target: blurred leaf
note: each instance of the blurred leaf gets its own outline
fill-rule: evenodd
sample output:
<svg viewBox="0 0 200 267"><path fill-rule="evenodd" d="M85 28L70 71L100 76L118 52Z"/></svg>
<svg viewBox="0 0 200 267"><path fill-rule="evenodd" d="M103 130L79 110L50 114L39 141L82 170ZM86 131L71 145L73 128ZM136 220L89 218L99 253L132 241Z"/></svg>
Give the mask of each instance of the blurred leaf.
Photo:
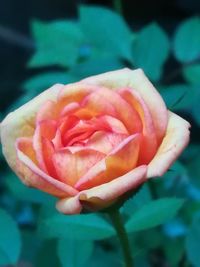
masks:
<svg viewBox="0 0 200 267"><path fill-rule="evenodd" d="M88 262L93 250L93 243L90 241L81 241L66 239L60 239L58 242L58 255L62 265L62 267L76 267L89 266L85 264Z"/></svg>
<svg viewBox="0 0 200 267"><path fill-rule="evenodd" d="M115 235L115 231L109 223L97 214L77 215L72 215L68 216L66 215L58 214L46 220L40 225L39 233L40 231L41 235L47 238L59 237L60 238L66 238L80 240L99 240L110 237Z"/></svg>
<svg viewBox="0 0 200 267"><path fill-rule="evenodd" d="M16 264L19 258L21 247L21 240L19 231L16 223L15 222L7 212L1 209L0 210L0 264L1 266L9 264Z"/></svg>
<svg viewBox="0 0 200 267"><path fill-rule="evenodd" d="M186 80L188 82L195 85L200 85L200 64L192 64L194 65L189 65L184 67L183 69L183 73Z"/></svg>
<svg viewBox="0 0 200 267"><path fill-rule="evenodd" d="M69 73L73 76L77 77L77 79L80 79L85 78L92 75L100 74L105 72L114 70L119 69L124 67L124 65L117 58L113 57L107 57L109 58L91 59L81 63L77 64L72 68L71 69Z"/></svg>
<svg viewBox="0 0 200 267"><path fill-rule="evenodd" d="M200 214L197 214L194 218L191 226L186 237L186 249L187 257L194 267L199 267L200 265L200 255L199 251L200 237Z"/></svg>
<svg viewBox="0 0 200 267"><path fill-rule="evenodd" d="M169 42L168 37L164 31L156 23L152 23L141 30L137 36L134 43L133 50L133 62L134 66L142 68L148 77L149 76L154 82L160 79L162 72L162 67L166 60L169 55Z"/></svg>
<svg viewBox="0 0 200 267"><path fill-rule="evenodd" d="M179 262L180 262L183 256L185 251L183 239L169 239L165 238L163 243L164 247L164 251L167 258L167 260L170 264L171 267L175 267L179 266Z"/></svg>
<svg viewBox="0 0 200 267"><path fill-rule="evenodd" d="M112 266L117 267L122 267L122 265L121 260L119 256L116 257L116 251L113 251L110 247L110 249L106 247L104 250L101 246L100 248L96 242L96 246L94 247L94 251L92 257L90 258L89 263L87 266L92 267Z"/></svg>
<svg viewBox="0 0 200 267"><path fill-rule="evenodd" d="M45 241L40 248L36 256L37 256L33 264L33 266L42 267L61 267L60 262L56 252L57 247L57 243L56 240L45 240Z"/></svg>
<svg viewBox="0 0 200 267"><path fill-rule="evenodd" d="M134 266L137 267L151 267L151 265L150 265L147 253L143 252L143 253L139 255L134 258Z"/></svg>
<svg viewBox="0 0 200 267"><path fill-rule="evenodd" d="M132 42L133 36L128 26L121 16L111 10L105 8L89 5L91 6L81 6L79 11L80 13L80 21L81 27L88 40L92 47L92 49L96 49L102 51L106 51L111 55L115 55L129 60L131 58Z"/></svg>
<svg viewBox="0 0 200 267"><path fill-rule="evenodd" d="M154 227L164 223L174 217L183 204L185 202L181 199L175 198L161 198L163 199L154 200L146 204L133 214L131 218L128 220L126 224L126 228L128 232L132 232L139 231Z"/></svg>
<svg viewBox="0 0 200 267"><path fill-rule="evenodd" d="M32 22L32 31L34 38L36 42L36 51L31 59L28 64L29 67L42 67L52 65L59 65L65 67L69 67L75 64L79 56L80 47L83 42L84 38L82 33L77 23L63 20L64 21L56 21L48 23L47 22L35 21Z"/></svg>
<svg viewBox="0 0 200 267"><path fill-rule="evenodd" d="M21 257L22 259L27 261L32 262L34 261L37 254L41 247L42 243L40 239L37 236L35 232L35 231L28 229L30 230L26 229L22 231L22 240L23 244L21 253Z"/></svg>
<svg viewBox="0 0 200 267"><path fill-rule="evenodd" d="M46 72L48 73L43 73L32 77L24 82L22 86L23 86L24 89L28 91L28 90L32 91L32 90L37 94L47 89L57 83L65 84L70 83L75 81L75 78L68 74L69 73L61 72Z"/></svg>
<svg viewBox="0 0 200 267"><path fill-rule="evenodd" d="M174 52L177 59L182 62L190 62L196 59L200 56L200 18L198 17L193 17L189 19L180 24L180 25L177 29L174 40Z"/></svg>
<svg viewBox="0 0 200 267"><path fill-rule="evenodd" d="M49 202L50 199L53 198L52 196L39 190L32 188L30 188L26 186L20 181L18 177L13 174L10 174L5 181L7 186L9 190L18 200L22 201L26 201L34 203L42 203Z"/></svg>
<svg viewBox="0 0 200 267"><path fill-rule="evenodd" d="M200 154L197 155L197 156L193 158L193 160L188 163L190 164L187 164L187 166L188 172L193 183L199 187L200 189L200 163L199 165L200 159ZM199 151L200 153L200 150Z"/></svg>
<svg viewBox="0 0 200 267"><path fill-rule="evenodd" d="M147 184L144 184L142 187L133 197L126 201L122 208L122 210L125 214L130 215L132 215L135 211L136 210L140 209L143 206L148 203L152 200L151 194L149 190L149 188Z"/></svg>

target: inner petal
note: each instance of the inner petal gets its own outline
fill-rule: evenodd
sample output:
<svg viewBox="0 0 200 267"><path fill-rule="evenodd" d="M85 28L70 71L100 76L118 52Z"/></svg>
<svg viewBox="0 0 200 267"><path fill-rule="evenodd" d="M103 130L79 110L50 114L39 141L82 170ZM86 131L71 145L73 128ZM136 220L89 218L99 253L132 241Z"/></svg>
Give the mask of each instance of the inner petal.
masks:
<svg viewBox="0 0 200 267"><path fill-rule="evenodd" d="M106 88L101 88L101 90L98 90L92 93L84 98L81 104L83 107L91 110L98 115L109 115L117 118L121 121L122 121L125 126L130 133L137 133L142 131L142 124L140 118L138 114L127 101L124 100L118 93L113 91Z"/></svg>
<svg viewBox="0 0 200 267"><path fill-rule="evenodd" d="M115 147L124 140L127 136L127 134L122 134L114 133L110 132L106 133L103 131L98 131L94 133L85 144L85 146L96 150L101 152L107 154Z"/></svg>

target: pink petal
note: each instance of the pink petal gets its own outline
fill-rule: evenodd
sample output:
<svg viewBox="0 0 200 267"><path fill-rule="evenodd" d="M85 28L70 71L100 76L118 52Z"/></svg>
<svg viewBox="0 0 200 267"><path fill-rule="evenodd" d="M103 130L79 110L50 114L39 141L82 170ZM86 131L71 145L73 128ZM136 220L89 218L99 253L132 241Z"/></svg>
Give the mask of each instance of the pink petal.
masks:
<svg viewBox="0 0 200 267"><path fill-rule="evenodd" d="M103 86L114 90L120 88L132 88L132 90L138 91L148 107L152 116L154 125L155 127L156 133L159 143L161 142L163 137L164 137L168 121L168 115L166 107L164 102L162 98L151 82L150 82L141 69L131 70L127 68L102 74L90 77L81 81L83 84L86 83L91 84L89 85Z"/></svg>
<svg viewBox="0 0 200 267"><path fill-rule="evenodd" d="M80 105L76 102L71 102L71 103L65 106L62 111L60 115L63 116L65 116L73 113L80 108Z"/></svg>
<svg viewBox="0 0 200 267"><path fill-rule="evenodd" d="M101 184L106 183L132 170L136 166L139 152L140 137L139 133L134 135L130 136L125 139L116 147L101 161L88 170L88 172L75 184L75 188L80 191L97 186Z"/></svg>
<svg viewBox="0 0 200 267"><path fill-rule="evenodd" d="M86 148L81 150L75 151L73 154L70 150L64 149L66 150L61 150L57 152L53 155L53 160L56 171L60 180L66 184L73 186L77 181L81 177L94 165L104 157L106 155L102 153L91 149Z"/></svg>
<svg viewBox="0 0 200 267"><path fill-rule="evenodd" d="M139 164L146 164L150 162L155 154L157 150L157 143L155 129L153 124L152 117L147 106L144 101L141 97L139 93L136 91L128 89L123 89L119 90L119 92L122 97L137 111L140 116L143 126L143 131L142 129L143 134L141 144L141 152L139 156Z"/></svg>
<svg viewBox="0 0 200 267"><path fill-rule="evenodd" d="M122 176L112 181L87 190L84 190L74 197L70 198L65 198L57 202L56 206L59 212L66 214L73 214L80 213L83 208L86 207L94 211L105 208L112 204L113 202L117 201L119 197L128 192L132 190L137 189L140 185L146 181L146 176L147 166L143 165L143 166L138 167Z"/></svg>
<svg viewBox="0 0 200 267"><path fill-rule="evenodd" d="M20 146L17 140L16 145L17 156L19 160L18 163L19 164L18 169L20 173L20 176L24 178L23 179L27 185L32 186L50 194L54 195L58 197L64 197L75 196L78 192L78 191L70 186L63 183L55 179L44 172L26 155L20 150Z"/></svg>
<svg viewBox="0 0 200 267"><path fill-rule="evenodd" d="M177 158L181 153L183 150L187 145L189 141L189 137L190 133L189 131L190 125L188 122L177 115L171 112L169 112L169 120L167 129L166 134L155 156L148 166L148 170L147 177L149 178L158 176L162 176Z"/></svg>
<svg viewBox="0 0 200 267"><path fill-rule="evenodd" d="M107 133L103 131L97 131L89 138L88 142L85 143L85 146L90 148L101 152L105 154L107 154L115 147L124 140L127 136L127 134L123 134L108 132Z"/></svg>

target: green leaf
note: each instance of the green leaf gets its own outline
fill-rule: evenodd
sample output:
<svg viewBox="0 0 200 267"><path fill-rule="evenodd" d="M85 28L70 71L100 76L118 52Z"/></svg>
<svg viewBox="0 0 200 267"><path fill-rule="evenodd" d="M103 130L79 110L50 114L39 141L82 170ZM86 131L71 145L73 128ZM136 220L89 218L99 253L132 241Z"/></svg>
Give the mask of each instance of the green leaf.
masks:
<svg viewBox="0 0 200 267"><path fill-rule="evenodd" d="M133 64L137 67L142 68L145 72L153 81L157 81L161 77L163 64L164 64L166 60L169 55L169 42L168 37L164 31L156 23L152 23L141 30L137 36L134 43L133 50Z"/></svg>
<svg viewBox="0 0 200 267"><path fill-rule="evenodd" d="M75 64L79 57L80 47L83 42L84 38L82 33L79 27L79 25L74 22L66 21L56 21L48 23L47 22L33 21L32 24L32 30L34 38L36 42L36 51L31 59L28 64L29 67L42 67L52 65L59 65L65 67L69 67Z"/></svg>
<svg viewBox="0 0 200 267"><path fill-rule="evenodd" d="M77 64L70 70L69 74L76 77L79 79L85 78L92 75L100 74L105 72L114 70L119 69L124 67L124 65L117 58L113 57L107 57L109 58L91 59L90 59L84 62Z"/></svg>
<svg viewBox="0 0 200 267"><path fill-rule="evenodd" d="M198 213L194 218L193 222L190 228L186 237L186 249L187 257L194 267L199 267L200 265L200 255L199 251L200 237L200 217Z"/></svg>
<svg viewBox="0 0 200 267"><path fill-rule="evenodd" d="M193 17L189 19L180 24L176 32L174 40L174 52L177 59L182 62L188 62L192 61L196 59L200 56L200 18L198 17Z"/></svg>
<svg viewBox="0 0 200 267"><path fill-rule="evenodd" d="M19 231L16 223L15 222L7 212L1 209L0 210L0 266L11 264L16 264L19 258L21 247L21 240Z"/></svg>
<svg viewBox="0 0 200 267"><path fill-rule="evenodd" d="M115 231L109 223L101 217L95 214L79 215L72 215L68 216L66 215L58 214L48 219L44 220L40 226L39 233L46 238L54 238L52 237L66 238L80 240L99 240L110 237L115 235Z"/></svg>
<svg viewBox="0 0 200 267"><path fill-rule="evenodd" d="M32 77L24 82L23 85L22 85L25 90L30 91L28 90L33 91L38 94L39 93L43 91L57 83L65 84L76 81L75 80L75 78L68 74L64 72L46 72L48 73L43 73Z"/></svg>
<svg viewBox="0 0 200 267"><path fill-rule="evenodd" d="M160 225L166 222L172 218L176 214L183 204L185 202L181 199L173 198L161 198L163 199L154 200L146 204L133 214L131 218L127 221L126 226L127 231L130 232L140 231Z"/></svg>
<svg viewBox="0 0 200 267"><path fill-rule="evenodd" d="M90 257L92 253L93 249L93 243L90 241L82 241L66 239L60 239L58 242L58 254L62 267L77 267L88 266L86 264Z"/></svg>
<svg viewBox="0 0 200 267"><path fill-rule="evenodd" d="M81 6L79 11L80 15L80 21L81 27L88 40L90 44L94 50L106 51L111 55L115 55L127 59L131 59L132 42L133 36L128 26L121 16L108 9L100 7L90 6Z"/></svg>
<svg viewBox="0 0 200 267"><path fill-rule="evenodd" d="M199 85L200 83L200 64L192 64L194 65L185 66L183 69L183 74L187 82L188 82L195 85Z"/></svg>

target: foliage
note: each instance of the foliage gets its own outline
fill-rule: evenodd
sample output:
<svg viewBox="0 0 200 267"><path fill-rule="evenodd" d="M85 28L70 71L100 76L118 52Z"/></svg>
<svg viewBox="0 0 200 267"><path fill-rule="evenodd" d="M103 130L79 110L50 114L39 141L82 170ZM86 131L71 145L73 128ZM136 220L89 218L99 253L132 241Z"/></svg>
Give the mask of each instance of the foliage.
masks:
<svg viewBox="0 0 200 267"><path fill-rule="evenodd" d="M91 75L125 67L136 68L142 68L160 91L170 109L190 120L194 128L191 143L182 156L161 179L156 179L144 185L135 196L127 201L121 210L130 238L132 251L136 267L145 267L154 266L155 256L159 261L159 266L200 266L199 248L200 240L200 225L199 221L200 199L200 147L198 138L200 122L200 17L192 17L179 24L173 34L169 34L157 23L153 22L136 31L132 30L123 17L114 11L102 7L90 6L80 6L77 20L58 20L47 22L36 20L31 22L32 35L35 42L35 50L27 65L28 68L33 69L35 74L22 83L23 95L8 107L5 113L14 109L55 83L70 83ZM121 266L121 258L116 256L119 251L114 230L107 217L103 214L89 214L69 216L60 215L55 211L55 198L33 189L26 188L7 167L1 155L0 206L0 266L28 262L36 266L49 267L110 266ZM133 29L137 26L133 22ZM175 67L172 63L176 60Z"/></svg>

